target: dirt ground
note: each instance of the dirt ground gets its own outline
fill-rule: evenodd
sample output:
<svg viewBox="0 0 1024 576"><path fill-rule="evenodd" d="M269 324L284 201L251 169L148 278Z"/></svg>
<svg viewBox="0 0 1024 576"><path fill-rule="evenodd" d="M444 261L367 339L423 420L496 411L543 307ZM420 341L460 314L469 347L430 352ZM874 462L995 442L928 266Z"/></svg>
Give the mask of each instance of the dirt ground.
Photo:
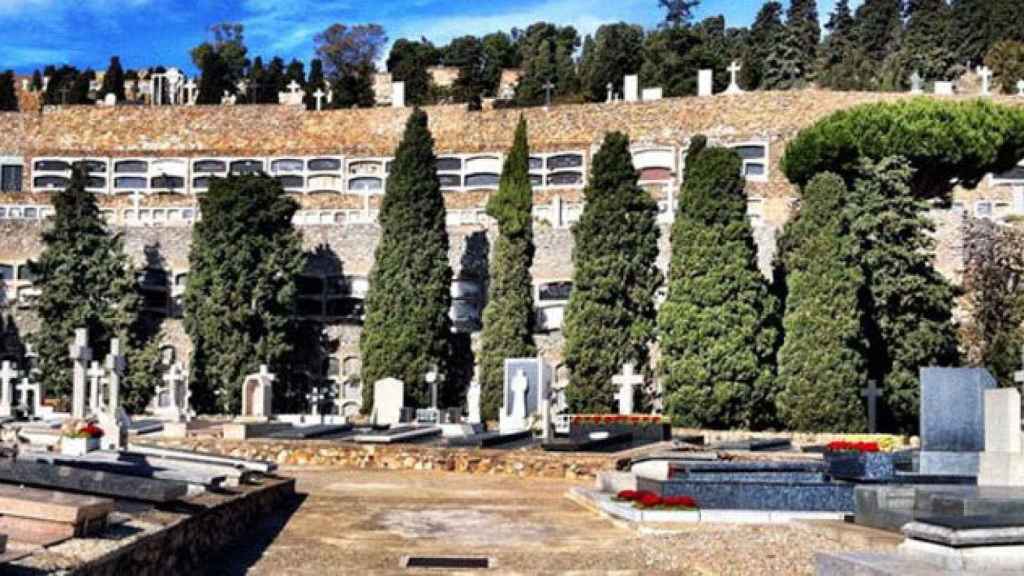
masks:
<svg viewBox="0 0 1024 576"><path fill-rule="evenodd" d="M766 575L813 574L814 552L863 549L864 545L842 545L804 526L697 525L669 530L634 530L611 522L565 498L571 482L423 472L304 470L285 471L298 479L299 504L263 521L246 539L212 558L209 575L320 576L339 574L387 575L438 574L446 571L400 568L403 555L455 555L488 556L497 560L497 567L477 573L491 575L531 574L702 575Z"/></svg>

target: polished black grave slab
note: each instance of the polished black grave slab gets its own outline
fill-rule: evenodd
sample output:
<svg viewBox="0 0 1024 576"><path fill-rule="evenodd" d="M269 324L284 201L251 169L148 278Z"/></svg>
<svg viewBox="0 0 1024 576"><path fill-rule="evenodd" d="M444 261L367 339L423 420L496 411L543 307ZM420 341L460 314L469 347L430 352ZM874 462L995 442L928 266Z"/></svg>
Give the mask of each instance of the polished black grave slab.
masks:
<svg viewBox="0 0 1024 576"><path fill-rule="evenodd" d="M264 437L276 439L306 439L330 437L342 437L353 431L353 426L350 424L339 425L325 424L318 425L298 426L282 430L278 430L270 433Z"/></svg>
<svg viewBox="0 0 1024 576"><path fill-rule="evenodd" d="M87 470L30 461L0 461L0 482L18 484L51 489L66 490L102 496L159 503L171 502L184 497L188 491L188 486L185 482L128 476L105 471Z"/></svg>
<svg viewBox="0 0 1024 576"><path fill-rule="evenodd" d="M447 447L464 447L506 449L528 446L534 442L532 432L528 430L522 432L502 434L498 432L486 432L465 436L445 438L444 443Z"/></svg>

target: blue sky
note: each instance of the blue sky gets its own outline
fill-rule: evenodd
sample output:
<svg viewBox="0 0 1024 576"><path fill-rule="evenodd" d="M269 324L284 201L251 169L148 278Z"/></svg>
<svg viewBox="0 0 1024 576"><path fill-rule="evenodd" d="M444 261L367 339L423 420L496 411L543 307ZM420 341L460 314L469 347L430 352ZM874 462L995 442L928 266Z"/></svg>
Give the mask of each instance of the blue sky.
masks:
<svg viewBox="0 0 1024 576"><path fill-rule="evenodd" d="M439 45L454 37L522 27L541 20L576 26L581 33L590 33L603 23L623 20L654 26L664 15L653 0L0 0L0 68L27 72L47 64L69 63L77 66L104 69L111 55L120 55L125 68L138 68L160 64L192 70L187 51L205 39L209 25L226 20L243 22L250 55L293 57L308 60L313 52L313 35L335 22L350 24L375 22L384 26L391 40L424 36ZM698 17L724 13L730 26L749 25L763 1L759 0L703 0ZM836 0L819 0L823 22Z"/></svg>

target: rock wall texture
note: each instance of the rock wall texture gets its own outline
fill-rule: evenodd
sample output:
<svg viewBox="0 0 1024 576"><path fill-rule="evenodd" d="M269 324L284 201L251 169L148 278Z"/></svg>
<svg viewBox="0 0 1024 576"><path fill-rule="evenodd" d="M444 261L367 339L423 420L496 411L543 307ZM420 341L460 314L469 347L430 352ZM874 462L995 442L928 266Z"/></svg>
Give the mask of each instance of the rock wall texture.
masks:
<svg viewBox="0 0 1024 576"><path fill-rule="evenodd" d="M428 446L402 445L365 446L327 441L271 441L257 440L237 441L203 438L183 440L164 440L159 443L165 446L212 452L241 458L271 460L282 466L332 466L361 469L416 470L431 470L478 474L577 479L591 479L596 477L597 472L616 469L616 458L609 455L549 453L537 449L513 450L450 449Z"/></svg>

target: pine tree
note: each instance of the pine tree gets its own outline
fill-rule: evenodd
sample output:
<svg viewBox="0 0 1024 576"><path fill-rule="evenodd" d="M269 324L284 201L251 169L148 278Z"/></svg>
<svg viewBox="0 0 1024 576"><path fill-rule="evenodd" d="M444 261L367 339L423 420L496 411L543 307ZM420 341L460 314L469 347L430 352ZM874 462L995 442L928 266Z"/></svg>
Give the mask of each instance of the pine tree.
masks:
<svg viewBox="0 0 1024 576"><path fill-rule="evenodd" d="M0 112L5 111L18 111L19 105L15 83L15 76L13 71L9 70L0 75Z"/></svg>
<svg viewBox="0 0 1024 576"><path fill-rule="evenodd" d="M806 60L798 30L788 27L781 35L776 37L776 41L764 63L764 73L762 83L762 88L776 90L785 90L803 87L810 72L809 68L805 67Z"/></svg>
<svg viewBox="0 0 1024 576"><path fill-rule="evenodd" d="M126 100L125 89L125 80L119 57L113 56L110 61L108 68L104 76L99 98L102 99L108 94L114 94L120 104Z"/></svg>
<svg viewBox="0 0 1024 576"><path fill-rule="evenodd" d="M907 432L915 430L918 423L919 368L930 366L952 366L958 363L957 337L952 315L955 291L934 267L931 254L933 241L930 235L935 228L927 216L928 203L915 197L910 186L914 171L903 158L887 158L876 162L865 160L856 182L851 207L851 231L858 243L857 259L862 263L867 293L864 313L869 349L868 376L883 385L883 402L880 411L880 426L889 430Z"/></svg>
<svg viewBox="0 0 1024 576"><path fill-rule="evenodd" d="M402 140L398 147L380 213L381 238L375 253L375 263L370 276L370 287L366 302L366 316L360 340L363 361L364 409L369 410L373 405L373 384L380 379L394 377L405 382L406 406L425 407L430 400L424 377L435 365L443 378L449 374L451 320L449 316L452 274L448 259L449 242L446 226L446 211L437 173L433 138L429 131L427 114L417 108L409 117Z"/></svg>
<svg viewBox="0 0 1024 576"><path fill-rule="evenodd" d="M644 30L641 26L622 23L604 25L599 28L592 39L588 36L584 46L580 73L582 81L584 98L594 102L604 102L607 97L607 87L610 83L616 93L622 94L625 75L639 74L643 61Z"/></svg>
<svg viewBox="0 0 1024 576"><path fill-rule="evenodd" d="M774 46L786 31L781 18L783 11L782 3L775 1L769 1L764 4L757 15L751 29L743 60L743 67L741 71L742 83L747 89L754 90L761 87L766 67L766 61Z"/></svg>
<svg viewBox="0 0 1024 576"><path fill-rule="evenodd" d="M289 336L295 312L296 279L306 264L300 236L291 222L298 205L286 195L279 182L263 175L214 179L200 203L203 217L193 228L189 274L186 290L184 327L193 344L193 356L191 369L192 401L197 410L237 413L241 404L240 390L244 377L265 364L281 375L294 348Z"/></svg>
<svg viewBox="0 0 1024 576"><path fill-rule="evenodd" d="M889 59L899 52L903 26L902 0L866 0L856 11L854 35L858 52L862 54L862 58L867 62L863 64L872 71L864 87L869 89L896 88L892 83L895 79L887 77L883 74L891 69L886 66Z"/></svg>
<svg viewBox="0 0 1024 576"><path fill-rule="evenodd" d="M314 95L319 88L325 95L321 102L322 109L326 109L329 105L326 101L326 96L328 88L323 71L322 62L320 59L313 59L310 64L310 69L308 79L306 83L307 91L305 99L306 106L308 110L316 110L316 99Z"/></svg>
<svg viewBox="0 0 1024 576"><path fill-rule="evenodd" d="M584 191L585 203L581 219L573 228L574 243L573 257L574 267L573 288L565 315L565 362L571 374L571 383L567 391L570 409L576 413L613 411L615 404L612 377L620 372L623 364L632 363L642 370L648 365L649 345L653 341L656 317L654 297L663 279L657 265L659 229L656 222L657 206L649 194L637 185L638 177L632 162L629 139L623 133L615 132L606 136L604 142L592 161L591 177Z"/></svg>
<svg viewBox="0 0 1024 576"><path fill-rule="evenodd" d="M821 34L817 5L817 0L791 0L787 15L786 28L794 38L793 42L799 50L799 68L804 75L803 80L808 81L812 79L814 67L817 60Z"/></svg>
<svg viewBox="0 0 1024 576"><path fill-rule="evenodd" d="M51 226L41 235L44 247L38 259L29 265L40 293L37 303L39 329L29 336L38 357L36 365L40 371L40 379L47 396L67 399L72 389L68 348L78 327L87 329L94 358L103 359L108 351L111 338L120 338L128 359L128 374L122 385L122 396L148 400L155 382L144 374L153 368L139 363L140 350L145 344L134 337L133 328L138 321L139 298L135 289L135 269L123 251L121 238L108 230L93 195L86 191L87 175L83 166L75 166L69 186L53 197L54 215Z"/></svg>
<svg viewBox="0 0 1024 576"><path fill-rule="evenodd" d="M455 102L468 104L468 108L473 111L480 110L482 106L482 95L485 90L483 82L483 47L478 38L470 35L454 39L446 49L444 62L446 66L458 68L459 73L452 86L452 92Z"/></svg>
<svg viewBox="0 0 1024 576"><path fill-rule="evenodd" d="M393 81L400 81L405 83L405 90L406 102L411 105L420 106L428 104L431 92L432 82L428 68L439 63L440 53L430 42L425 40L418 42L410 41L406 39L399 39L392 46L387 62L387 70L391 73Z"/></svg>
<svg viewBox="0 0 1024 576"><path fill-rule="evenodd" d="M726 427L762 427L774 420L774 357L778 339L777 303L759 269L752 230L746 214L747 201L739 156L733 151L721 148L707 148L687 154L687 175L680 195L678 215L672 229L672 248L667 299L659 311L658 321L662 359L659 364L667 414L679 425Z"/></svg>
<svg viewBox="0 0 1024 576"><path fill-rule="evenodd" d="M900 87L908 87L910 83L909 78L916 71L923 79L942 80L958 77L963 70L957 63L951 33L952 22L951 17L952 12L944 0L910 0L907 6L907 21L900 51L890 63L890 74Z"/></svg>
<svg viewBox="0 0 1024 576"><path fill-rule="evenodd" d="M372 107L375 103L372 81L373 70L372 66L367 65L358 67L351 72L344 73L336 82L333 87L334 93L334 99L331 107L338 108L352 108L357 107L361 108Z"/></svg>
<svg viewBox="0 0 1024 576"><path fill-rule="evenodd" d="M221 103L225 92L230 92L234 88L227 81L229 71L226 64L218 53L212 50L204 53L201 65L201 74L198 89L197 104L206 105L217 105Z"/></svg>
<svg viewBox="0 0 1024 576"><path fill-rule="evenodd" d="M498 222L500 234L495 243L493 262L490 275L487 306L484 311L480 355L482 395L482 413L485 419L497 419L501 407L504 381L504 359L536 356L533 332L535 313L530 269L534 252L532 226L532 187L529 174L529 152L526 121L521 116L516 132L513 146L505 160L498 192L489 199L487 213Z"/></svg>
<svg viewBox="0 0 1024 576"><path fill-rule="evenodd" d="M829 33L820 52L818 82L821 86L836 90L852 90L861 87L860 74L856 72L857 61L862 59L855 38L855 22L849 6L849 0L838 0L826 26Z"/></svg>
<svg viewBox="0 0 1024 576"><path fill-rule="evenodd" d="M780 390L776 403L780 418L789 430L854 432L865 430L865 414L860 392L866 384L866 361L867 345L862 333L862 321L859 300L864 281L859 265L854 259L856 252L844 211L847 189L841 177L824 172L805 187L799 216L788 224L786 234L793 246L785 255L788 289L784 321L785 339L778 355L778 386Z"/></svg>
<svg viewBox="0 0 1024 576"><path fill-rule="evenodd" d="M267 69L265 80L265 84L259 92L260 96L259 103L266 104L279 104L279 93L285 91L285 86L287 83L285 79L285 66L283 60L279 57L273 57Z"/></svg>

